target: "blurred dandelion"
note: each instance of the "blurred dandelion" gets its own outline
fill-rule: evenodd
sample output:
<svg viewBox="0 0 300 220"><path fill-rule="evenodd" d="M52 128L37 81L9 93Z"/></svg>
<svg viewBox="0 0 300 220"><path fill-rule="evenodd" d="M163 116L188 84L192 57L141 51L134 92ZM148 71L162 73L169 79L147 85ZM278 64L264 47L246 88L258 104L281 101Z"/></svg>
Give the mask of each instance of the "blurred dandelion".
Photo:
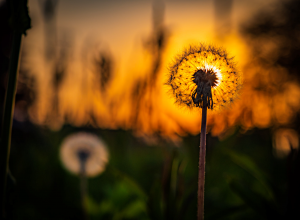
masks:
<svg viewBox="0 0 300 220"><path fill-rule="evenodd" d="M73 173L80 175L80 187L84 219L88 219L88 213L87 209L88 205L88 190L87 177L92 177L97 175L103 172L108 161L108 153L105 145L97 136L87 133L82 132L68 136L64 141L61 146L60 153L61 160L66 169Z"/></svg>
<svg viewBox="0 0 300 220"><path fill-rule="evenodd" d="M80 174L84 172L86 176L92 177L97 175L103 172L108 161L108 152L106 147L104 143L95 135L81 132L81 133L74 134L67 137L63 142L61 146L60 153L60 157L63 164L66 169L75 174Z"/></svg>
<svg viewBox="0 0 300 220"><path fill-rule="evenodd" d="M169 68L169 77L166 84L170 86L170 89L176 99L176 103L191 108L197 107L202 109L202 117L199 158L198 187L198 220L204 220L204 195L205 173L206 136L207 108L212 110L216 109L218 110L233 102L237 95L241 87L242 83L241 73L237 71L233 58L229 58L225 50L209 45L201 44L198 46L191 46L180 55L177 56L173 63Z"/></svg>

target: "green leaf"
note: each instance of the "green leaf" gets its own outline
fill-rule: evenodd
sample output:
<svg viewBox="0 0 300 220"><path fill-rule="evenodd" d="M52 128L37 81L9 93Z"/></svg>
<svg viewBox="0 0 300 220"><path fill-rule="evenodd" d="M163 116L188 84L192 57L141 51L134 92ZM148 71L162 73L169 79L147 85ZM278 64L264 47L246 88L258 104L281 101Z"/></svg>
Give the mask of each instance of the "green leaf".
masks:
<svg viewBox="0 0 300 220"><path fill-rule="evenodd" d="M250 207L254 210L260 215L266 219L271 219L269 220L278 219L283 219L279 217L282 215L281 214L275 204L269 201L258 193L254 192L248 187L246 183L241 183L240 181L231 179L230 181L229 179L229 185L232 190Z"/></svg>
<svg viewBox="0 0 300 220"><path fill-rule="evenodd" d="M140 200L136 200L128 204L121 212L116 214L113 219L117 220L118 219L139 219L139 217L143 215L146 216L147 210L145 202Z"/></svg>
<svg viewBox="0 0 300 220"><path fill-rule="evenodd" d="M137 182L126 174L115 168L109 167L107 167L107 170L117 177L118 178L119 178L123 181L127 183L135 192L139 196L144 199L146 199L148 198L147 194L140 186Z"/></svg>
<svg viewBox="0 0 300 220"><path fill-rule="evenodd" d="M91 215L101 215L109 213L113 213L114 211L114 206L111 201L106 201L108 200L103 201L100 203L99 204L90 197L88 195L85 200L85 205L87 212Z"/></svg>
<svg viewBox="0 0 300 220"><path fill-rule="evenodd" d="M267 193L268 198L274 201L275 201L275 197L273 192L266 178L266 174L264 174L261 170L255 163L251 158L245 155L241 154L228 150L226 150L226 154L230 157L231 161L233 162L247 172L257 180L263 186Z"/></svg>

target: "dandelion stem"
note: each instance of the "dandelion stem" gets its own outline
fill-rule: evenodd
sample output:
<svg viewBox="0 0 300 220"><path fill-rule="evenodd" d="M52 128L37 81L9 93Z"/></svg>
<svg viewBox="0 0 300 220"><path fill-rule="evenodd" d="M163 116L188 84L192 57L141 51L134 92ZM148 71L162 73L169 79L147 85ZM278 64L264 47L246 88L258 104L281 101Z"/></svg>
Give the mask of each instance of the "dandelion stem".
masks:
<svg viewBox="0 0 300 220"><path fill-rule="evenodd" d="M81 196L81 200L83 212L83 218L84 220L88 220L89 218L88 219L87 203L86 205L88 197L87 192L87 178L85 172L82 172L80 175L80 184Z"/></svg>
<svg viewBox="0 0 300 220"><path fill-rule="evenodd" d="M207 113L207 104L204 102L202 109L202 115L201 130L200 141L199 160L199 164L198 183L198 220L203 220L204 218L204 195L205 175L205 165L206 145L206 133Z"/></svg>
<svg viewBox="0 0 300 220"><path fill-rule="evenodd" d="M88 194L88 186L86 172L86 161L90 155L85 152L81 152L77 155L79 156L80 164L80 184L81 198L83 213L84 220L88 220L87 204Z"/></svg>
<svg viewBox="0 0 300 220"><path fill-rule="evenodd" d="M16 31L14 32L13 38L12 53L11 53L9 70L8 83L5 98L4 108L2 129L0 151L0 193L1 213L2 217L4 216L5 196L7 175L9 158L10 153L11 133L13 113L14 107L16 88L18 71L19 63L19 59L21 44L22 34Z"/></svg>

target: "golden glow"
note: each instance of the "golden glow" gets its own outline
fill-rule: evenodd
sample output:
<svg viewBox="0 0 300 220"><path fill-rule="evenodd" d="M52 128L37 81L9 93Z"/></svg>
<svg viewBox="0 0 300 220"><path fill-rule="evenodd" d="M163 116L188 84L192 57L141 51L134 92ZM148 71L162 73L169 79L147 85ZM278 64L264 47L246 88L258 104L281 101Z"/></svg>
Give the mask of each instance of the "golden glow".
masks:
<svg viewBox="0 0 300 220"><path fill-rule="evenodd" d="M113 129L120 128L136 130L140 134L151 134L159 130L163 136L174 137L188 133L197 134L200 129L200 113L191 111L187 111L174 104L175 100L166 92L166 88L163 84L166 80L166 67L161 69L157 80L156 87L151 90L146 88L143 95L143 100L139 108L140 113L136 121L132 121L132 113L135 101L132 96L135 82L139 79L146 79L150 76L146 70L151 69L151 57L145 55L139 50L139 66L132 65L128 74L116 74L107 91L103 93L96 89L97 85L93 77L93 73L89 71L93 67L77 59L71 60L68 66L69 73L59 92L60 107L58 116L51 115L51 102L52 92L42 82L50 80L41 77L51 75L42 61L36 62L39 58L33 59L33 72L38 72L44 71L45 75L38 75L40 83L40 90L39 99L29 111L30 117L35 123L48 125L54 129L59 129L65 122L78 126L89 123L96 127L109 128ZM240 97L228 108L220 112L208 113L208 130L214 135L219 135L230 127L240 123L245 130L254 127L265 128L274 124L284 125L289 123L295 116L296 112L300 110L300 84L290 81L286 76L285 70L278 68L262 67L259 63L255 63L251 55L247 56L247 47L238 36L231 36L223 47L230 48L230 52L236 55L237 61L245 79ZM168 47L164 56L162 66L166 66L175 53L174 48L184 47L183 43L178 45L179 39L170 41L177 43ZM272 89L267 92L263 90L257 90L256 86L258 82L267 89L272 85L283 88L280 90ZM222 78L221 82L217 88L221 88L224 77L223 69L215 67L220 70ZM150 102L153 107L151 117L148 109ZM92 121L90 117L92 113L97 121ZM209 35L207 39L213 39ZM83 81L86 82L83 88ZM250 67L247 63L251 63Z"/></svg>
<svg viewBox="0 0 300 220"><path fill-rule="evenodd" d="M213 71L216 75L217 76L217 80L215 81L217 81L216 86L212 89L214 89L219 86L222 81L222 77L223 78L221 73L220 69L219 69L212 65L210 65L206 63L205 64L205 69L207 73L207 70L213 70Z"/></svg>
<svg viewBox="0 0 300 220"><path fill-rule="evenodd" d="M175 138L182 135L200 133L200 112L183 109L174 104L175 98L170 97L164 84L167 79L167 66L175 55L186 46L200 42L207 42L222 46L230 55L234 55L236 62L244 77L239 83L244 83L240 96L225 110L218 112L208 111L208 130L214 135L219 135L234 125L240 125L246 130L255 127L264 128L274 125L286 125L292 122L300 108L300 87L299 83L290 79L286 70L272 64L264 65L258 62L255 56L251 55L249 45L235 32L226 35L221 40L215 37L213 13L213 8L189 6L189 10L182 10L182 6L172 7L167 6L168 12L165 23L172 26L172 33L161 59L156 82L149 87L154 60L152 51L145 52L143 45L144 36L151 30L150 6L147 11L135 10L141 14L145 14L146 18L137 24L129 23L138 19L133 16L119 29L120 16L115 16L120 12L131 12L120 7L118 13L109 12L110 19L103 17L96 19L90 15L88 22L76 14L66 20L58 16L60 28L67 27L81 27L70 34L74 40L66 65L66 76L58 92L59 105L57 114L53 114L52 101L54 94L51 84L53 72L53 63L46 61L41 55L44 50L43 45L43 35L44 25L41 18L36 19L36 23L25 38L26 68L36 77L38 86L38 96L36 101L29 111L30 120L40 125L47 125L54 129L60 129L64 122L77 126L91 125L95 127L114 129L122 128L134 130L139 135L149 135L158 133L164 136ZM99 83L95 78L91 61L106 43L110 47L115 61L114 76L106 91L99 91ZM231 85L227 72L228 68L220 61L212 66L210 60L202 60L205 68L216 68L220 81L217 88L213 90L213 96L218 97L220 89L226 91L222 95L227 102L231 98L227 85ZM30 1L32 12L35 8L36 17L40 14L39 4L34 5L34 1ZM106 15L97 11L103 7L94 7L94 14ZM94 41L85 38L84 33L92 34ZM241 19L236 14L234 22L238 23ZM243 10L232 10L239 13L243 18ZM59 16L66 16L70 14L62 11ZM74 24L74 18L82 20ZM122 18L128 18L127 14L122 14ZM142 99L138 107L138 101L137 97ZM202 9L202 13L190 13L196 12ZM88 32L95 29L99 32ZM266 44L262 41L258 46ZM83 11L78 9L78 14ZM84 47L87 40L88 46ZM253 15L248 13L249 18ZM199 3L204 1L194 1Z"/></svg>
<svg viewBox="0 0 300 220"><path fill-rule="evenodd" d="M230 58L224 50L210 45L200 44L195 46L191 46L185 50L182 54L178 55L169 68L169 76L167 83L176 99L176 103L183 106L187 106L191 108L199 106L194 101L194 95L198 86L194 81L195 73L200 69L204 69L206 72L210 69L217 72L221 80L217 87L213 87L212 91L213 107L214 110L219 110L234 101L238 94L242 84L241 72L237 71L232 58ZM208 108L212 108L209 105Z"/></svg>
<svg viewBox="0 0 300 220"><path fill-rule="evenodd" d="M292 150L297 150L299 147L299 138L297 133L298 132L292 129L279 129L275 131L273 135L273 143L274 153L277 157L281 158L287 156L291 151Z"/></svg>
<svg viewBox="0 0 300 220"><path fill-rule="evenodd" d="M139 134L152 134L158 130L164 136L175 138L178 135L195 134L199 133L201 120L199 112L187 111L174 104L175 99L170 97L164 84L166 80L166 66L179 48L184 46L184 39L180 46L180 39L172 39L171 43L176 43L169 46L164 55L161 69L155 87L151 91L147 87L143 93L143 99L139 110L140 114L136 121L132 121L132 112L135 107L132 103L136 103L132 96L135 82L140 79L147 79L150 73L145 70L151 69L151 59L139 50L138 68L133 64L127 74L116 74L107 91L103 93L96 89L97 85L90 70L92 66L77 59L71 60L68 66L68 74L59 93L60 106L58 116L51 115L51 100L52 94L47 84L41 82L49 81L42 76L49 77L50 73L40 58L32 59L33 72L39 73L44 70L43 75L38 75L40 90L39 99L29 111L30 119L37 124L49 125L52 129L59 129L66 122L78 126L90 124L96 127L115 129L119 128L136 130ZM219 135L230 127L240 124L246 130L255 127L265 128L272 125L284 125L289 123L300 109L300 84L285 77L287 74L284 69L260 66L250 54L246 53L247 47L238 36L232 36L223 44L226 49L230 48L230 54L235 54L245 80L240 95L230 107L220 112L208 112L208 130L214 135ZM271 92L255 89L258 82ZM224 77L223 69L219 68L222 78L218 88L222 88L222 81ZM152 112L150 117L148 108L151 102ZM95 122L89 117L94 114ZM278 87L270 90L270 86ZM212 40L212 35L207 37ZM85 86L82 84L85 79ZM278 90L279 86L283 89Z"/></svg>

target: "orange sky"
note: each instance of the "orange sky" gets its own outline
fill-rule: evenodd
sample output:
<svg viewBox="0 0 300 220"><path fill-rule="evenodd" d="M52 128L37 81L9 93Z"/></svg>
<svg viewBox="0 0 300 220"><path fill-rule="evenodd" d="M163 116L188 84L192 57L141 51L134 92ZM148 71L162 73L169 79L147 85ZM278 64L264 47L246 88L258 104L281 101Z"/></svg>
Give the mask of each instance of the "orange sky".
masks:
<svg viewBox="0 0 300 220"><path fill-rule="evenodd" d="M54 129L58 129L66 122L79 126L91 123L95 126L105 128L116 128L135 129L139 134L158 132L167 136L183 135L187 133L199 134L200 126L200 111L187 111L176 106L173 99L167 93L164 85L167 67L174 56L191 43L206 42L221 46L227 50L230 56L234 56L239 68L244 74L245 84L239 99L229 108L222 112L214 113L208 113L208 126L213 135L218 135L233 125L242 124L246 129L254 126L263 127L271 125L274 118L278 118L277 122L285 124L292 120L294 112L298 110L300 105L296 100L286 101L286 107L282 104L273 106L270 99L263 94L253 93L253 81L258 65L245 71L244 66L250 61L248 46L239 34L238 28L254 16L257 11L264 9L272 9L271 5L275 0L263 1L234 1L231 16L231 30L221 37L216 28L216 20L213 1L167 1L163 4L157 3L161 7L165 8L164 18L163 22L170 36L162 58L162 62L156 85L151 91L145 90L138 119L133 123L130 118L134 101L130 95L137 80L147 78L154 58L142 47L153 31L152 13L153 3L149 1L59 1L55 25L55 35L56 49L66 46L69 48L66 76L58 93L59 101L59 114L54 117L51 113L53 90L50 84L53 70L54 60L45 60L45 26L38 1L32 0L29 5L33 28L29 32L24 41L24 50L26 51L25 64L37 78L39 94L37 101L30 110L30 119L36 123L47 125ZM92 63L93 58L100 51L106 51L113 59L113 69L114 77L105 93L98 91ZM296 94L300 93L299 84L287 84L287 90L283 92ZM89 115L92 111L97 120L92 123ZM151 117L146 111L149 107L153 108ZM281 111L291 112L279 117ZM283 98L285 94L277 94ZM273 113L273 109L278 112Z"/></svg>

